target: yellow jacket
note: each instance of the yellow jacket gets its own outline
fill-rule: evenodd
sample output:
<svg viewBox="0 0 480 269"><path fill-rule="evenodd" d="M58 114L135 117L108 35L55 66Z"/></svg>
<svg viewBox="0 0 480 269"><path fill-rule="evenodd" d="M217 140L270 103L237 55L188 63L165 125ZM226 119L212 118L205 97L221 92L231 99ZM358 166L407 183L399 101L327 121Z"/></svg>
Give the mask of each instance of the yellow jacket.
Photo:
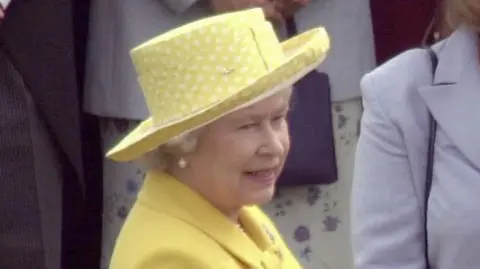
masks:
<svg viewBox="0 0 480 269"><path fill-rule="evenodd" d="M245 207L240 214L240 219L247 235L243 232L198 194L179 181L165 174L151 172L147 177L137 200L118 238L112 259L110 269L243 269L247 268L258 269L300 269L301 267L289 250L277 230L267 216L257 206Z"/></svg>

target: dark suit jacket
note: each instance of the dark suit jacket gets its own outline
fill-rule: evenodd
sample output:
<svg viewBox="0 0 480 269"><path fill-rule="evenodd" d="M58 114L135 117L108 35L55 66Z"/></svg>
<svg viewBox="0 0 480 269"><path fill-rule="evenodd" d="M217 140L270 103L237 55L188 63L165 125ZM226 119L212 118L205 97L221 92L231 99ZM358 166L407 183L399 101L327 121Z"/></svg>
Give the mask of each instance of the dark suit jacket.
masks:
<svg viewBox="0 0 480 269"><path fill-rule="evenodd" d="M7 16L0 26L0 41L3 45L22 76L46 122L51 128L52 133L67 161L74 171L68 180L74 182L81 182L83 172L82 165L80 126L80 108L75 69L74 48L72 26L72 13L71 0L13 0L7 10Z"/></svg>
<svg viewBox="0 0 480 269"><path fill-rule="evenodd" d="M7 53L22 77L36 104L40 116L49 128L52 142L56 143L59 155L63 161L64 173L62 194L52 194L56 196L63 195L63 205L49 209L51 214L63 214L62 228L54 227L56 236L55 242L62 241L62 268L84 268L92 266L83 266L88 258L84 238L90 238L84 219L91 219L96 216L85 217L84 203L78 190L83 190L84 182L83 177L81 123L81 110L75 61L75 48L74 44L72 0L13 0L8 7L5 18L0 25L0 44ZM88 246L97 250L100 246ZM97 259L90 264L99 263ZM95 260L98 255L93 255ZM98 206L101 208L101 201Z"/></svg>

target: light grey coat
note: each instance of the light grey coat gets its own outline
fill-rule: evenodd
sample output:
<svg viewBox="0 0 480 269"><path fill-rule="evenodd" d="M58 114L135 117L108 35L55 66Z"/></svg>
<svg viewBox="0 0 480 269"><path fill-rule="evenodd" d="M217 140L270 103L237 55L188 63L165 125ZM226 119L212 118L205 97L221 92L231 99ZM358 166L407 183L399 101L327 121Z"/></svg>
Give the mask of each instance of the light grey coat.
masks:
<svg viewBox="0 0 480 269"><path fill-rule="evenodd" d="M439 60L433 87L429 57L424 50L412 50L398 56L364 77L361 83L363 94L365 111L363 116L355 166L352 202L353 245L356 269L424 269L423 217L426 155L428 130L427 107L438 122L437 142L435 148L434 176L429 205L428 219L429 241L429 259L434 269L477 269L480 265L480 75L476 33L461 27L445 41L435 46Z"/></svg>

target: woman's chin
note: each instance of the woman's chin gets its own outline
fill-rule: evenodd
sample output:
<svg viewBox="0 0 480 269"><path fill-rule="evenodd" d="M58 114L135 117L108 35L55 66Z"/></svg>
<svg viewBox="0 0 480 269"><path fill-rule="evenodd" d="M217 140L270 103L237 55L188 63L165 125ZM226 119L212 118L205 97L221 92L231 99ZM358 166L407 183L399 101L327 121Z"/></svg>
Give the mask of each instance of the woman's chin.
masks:
<svg viewBox="0 0 480 269"><path fill-rule="evenodd" d="M250 204L261 205L269 203L273 198L275 193L275 185L274 185L269 186L271 187L254 190L246 194L248 202L246 203Z"/></svg>

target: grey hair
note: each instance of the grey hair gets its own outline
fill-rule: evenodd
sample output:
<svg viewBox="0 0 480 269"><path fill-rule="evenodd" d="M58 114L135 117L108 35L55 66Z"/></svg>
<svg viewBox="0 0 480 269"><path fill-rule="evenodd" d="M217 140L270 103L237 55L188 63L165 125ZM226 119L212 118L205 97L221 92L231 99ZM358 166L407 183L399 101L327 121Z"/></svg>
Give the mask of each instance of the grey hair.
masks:
<svg viewBox="0 0 480 269"><path fill-rule="evenodd" d="M181 134L171 139L166 143L144 154L135 161L145 170L148 171L148 170L163 171L167 169L168 159L169 158L180 156L195 151L197 144L198 136L201 129L196 130L192 131Z"/></svg>

